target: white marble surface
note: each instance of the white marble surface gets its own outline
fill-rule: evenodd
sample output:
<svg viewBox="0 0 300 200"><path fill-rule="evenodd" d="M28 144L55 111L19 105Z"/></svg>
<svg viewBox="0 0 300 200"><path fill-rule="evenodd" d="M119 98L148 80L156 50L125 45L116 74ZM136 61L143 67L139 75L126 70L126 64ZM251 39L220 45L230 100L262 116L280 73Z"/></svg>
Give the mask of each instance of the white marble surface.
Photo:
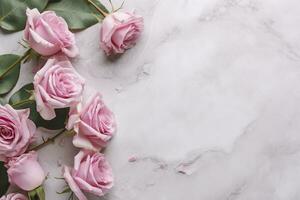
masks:
<svg viewBox="0 0 300 200"><path fill-rule="evenodd" d="M101 199L110 200L242 200L296 200L300 199L300 48L300 2L296 0L128 0L125 5L127 9L135 8L145 19L145 31L138 45L116 60L108 60L99 49L99 24L75 35L82 55L72 62L88 83L86 96L97 90L103 94L107 103L116 114L119 129L117 134L105 152L113 167L115 176L115 187L110 193ZM70 139L64 138L55 145L51 145L39 152L44 167L49 173L49 178L45 183L48 200L61 200L67 197L55 194L65 183L54 178L60 176L60 163L72 164L73 155L78 151L71 146ZM0 53L9 52L21 52L22 48L16 44L16 39L21 39L22 33L7 35L0 33ZM24 65L22 70L23 74L16 89L32 78L29 65ZM132 155L137 158L136 162L127 162Z"/></svg>

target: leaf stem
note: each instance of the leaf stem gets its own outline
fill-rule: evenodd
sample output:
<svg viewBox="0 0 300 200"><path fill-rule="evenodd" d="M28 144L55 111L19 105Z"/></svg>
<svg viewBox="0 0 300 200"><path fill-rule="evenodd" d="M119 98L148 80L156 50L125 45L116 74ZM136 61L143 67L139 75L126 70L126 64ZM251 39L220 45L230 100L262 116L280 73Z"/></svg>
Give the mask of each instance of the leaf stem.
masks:
<svg viewBox="0 0 300 200"><path fill-rule="evenodd" d="M52 137L50 138L49 138L42 143L30 149L29 151L33 151L32 150L36 151L44 147L50 143L54 143L56 138L57 138L62 135L66 132L66 129L64 129Z"/></svg>
<svg viewBox="0 0 300 200"><path fill-rule="evenodd" d="M105 12L100 8L91 0L86 0L95 7L104 17L108 16L108 13Z"/></svg>
<svg viewBox="0 0 300 200"><path fill-rule="evenodd" d="M31 49L28 49L24 54L23 56L22 56L16 61L11 65L9 67L4 73L0 75L0 79L6 75L19 63L26 59L30 56L30 53Z"/></svg>

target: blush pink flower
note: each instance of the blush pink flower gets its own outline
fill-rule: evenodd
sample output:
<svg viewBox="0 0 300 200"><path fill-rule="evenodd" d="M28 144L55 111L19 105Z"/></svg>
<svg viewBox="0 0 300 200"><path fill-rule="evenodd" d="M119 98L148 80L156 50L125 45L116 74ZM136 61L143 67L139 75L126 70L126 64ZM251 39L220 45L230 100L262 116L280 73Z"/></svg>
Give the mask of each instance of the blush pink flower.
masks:
<svg viewBox="0 0 300 200"><path fill-rule="evenodd" d="M75 57L78 53L78 49L75 44L75 39L74 34L69 31L68 26L66 22L62 17L58 17L53 11L47 11L40 13L36 8L31 10L27 8L26 12L27 16L27 21L26 26L24 32L24 38L35 51L44 56L50 56L55 54L61 51L62 52L69 57Z"/></svg>
<svg viewBox="0 0 300 200"><path fill-rule="evenodd" d="M40 186L43 182L45 178L45 174L41 166L37 160L37 153L32 151L30 152L22 155L18 157L11 158L8 163L7 166L8 170L7 171L10 183L17 186L23 190L28 191L30 191Z"/></svg>
<svg viewBox="0 0 300 200"><path fill-rule="evenodd" d="M123 53L125 50L130 48L134 46L140 36L144 26L142 17L133 13L127 12L123 12L119 11L108 15L103 21L100 32L100 47L104 50L107 55Z"/></svg>
<svg viewBox="0 0 300 200"><path fill-rule="evenodd" d="M30 109L19 110L15 110L9 105L4 106L0 105L0 160L5 161L11 157L18 156L25 152L31 142L33 142L36 131L36 127L34 123L28 118L30 113Z"/></svg>
<svg viewBox="0 0 300 200"><path fill-rule="evenodd" d="M82 193L85 191L93 194L97 196L103 196L113 185L113 179L112 170L109 164L106 160L103 154L89 151L81 151L74 157L74 168L72 169L66 166L64 168L64 177L70 188L78 198L80 200L87 200L86 196Z"/></svg>
<svg viewBox="0 0 300 200"><path fill-rule="evenodd" d="M73 139L73 144L77 147L94 151L98 151L102 148L106 146L107 143L111 138L116 131L116 123L114 115L104 103L99 92L83 107L82 111L79 107L73 108L70 110L70 114L69 121L67 127L70 131L73 127L76 134Z"/></svg>
<svg viewBox="0 0 300 200"><path fill-rule="evenodd" d="M47 61L44 67L37 72L34 78L34 86L35 98L37 105L37 110L44 119L50 120L56 117L55 109L60 108L64 108L74 106L81 101L81 97L84 87L85 80L77 73L68 59L64 56L54 56Z"/></svg>
<svg viewBox="0 0 300 200"><path fill-rule="evenodd" d="M0 199L1 200L28 200L28 198L22 194L18 193L12 193L10 194L6 195L8 196L2 196Z"/></svg>

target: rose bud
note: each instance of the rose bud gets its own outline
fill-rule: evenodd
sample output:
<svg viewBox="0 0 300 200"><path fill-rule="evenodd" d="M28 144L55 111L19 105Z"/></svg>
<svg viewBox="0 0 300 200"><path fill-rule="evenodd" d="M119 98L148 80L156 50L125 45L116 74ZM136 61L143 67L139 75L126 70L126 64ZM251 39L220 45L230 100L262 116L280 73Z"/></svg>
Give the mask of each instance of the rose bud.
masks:
<svg viewBox="0 0 300 200"><path fill-rule="evenodd" d="M73 127L76 134L73 139L73 144L77 147L94 151L98 151L102 148L106 146L107 143L111 138L116 131L116 123L114 115L104 103L102 99L100 94L98 92L81 110L77 107L70 110L70 114L69 121L67 127L70 131Z"/></svg>
<svg viewBox="0 0 300 200"><path fill-rule="evenodd" d="M28 118L30 113L30 109L17 110L13 109L9 104L4 106L0 105L0 160L5 161L11 157L18 156L25 152L31 142L33 142L36 131L36 127L34 123Z"/></svg>
<svg viewBox="0 0 300 200"><path fill-rule="evenodd" d="M24 39L29 43L30 47L40 54L44 56L50 56L55 54L61 51L62 52L69 57L75 57L78 53L78 49L75 44L75 38L73 33L69 31L68 26L66 22L62 17L58 17L53 11L46 11L41 13L35 8L31 10L27 8L26 12L27 16L27 21L26 26L24 32Z"/></svg>
<svg viewBox="0 0 300 200"><path fill-rule="evenodd" d="M37 106L37 110L44 119L50 120L56 117L55 109L60 108L64 108L74 106L81 101L81 97L84 87L85 80L79 75L73 67L69 60L64 56L60 56L56 55L48 60L44 66L36 74L34 78L34 88L35 98Z"/></svg>
<svg viewBox="0 0 300 200"><path fill-rule="evenodd" d="M28 191L30 191L40 186L43 182L45 178L45 174L44 171L39 163L37 159L38 159L37 153L33 151L30 152L22 155L18 157L11 158L7 164L6 166L8 169L7 171L10 183L17 186L23 190Z"/></svg>
<svg viewBox="0 0 300 200"><path fill-rule="evenodd" d="M10 194L6 195L8 196L2 196L0 199L1 200L28 200L28 198L22 194L18 193L12 193Z"/></svg>
<svg viewBox="0 0 300 200"><path fill-rule="evenodd" d="M107 55L118 54L122 53L126 50L134 46L140 36L143 29L143 18L140 16L133 13L127 12L123 12L120 11L107 15L102 22L100 33L100 46L104 51Z"/></svg>
<svg viewBox="0 0 300 200"><path fill-rule="evenodd" d="M109 164L105 158L104 155L98 152L85 151L81 150L75 157L74 160L74 167L75 168L71 169L65 166L64 169L64 177L70 188L78 198L80 200L88 200L85 196L82 191L88 192L100 197L104 195L113 185L113 179L112 170Z"/></svg>

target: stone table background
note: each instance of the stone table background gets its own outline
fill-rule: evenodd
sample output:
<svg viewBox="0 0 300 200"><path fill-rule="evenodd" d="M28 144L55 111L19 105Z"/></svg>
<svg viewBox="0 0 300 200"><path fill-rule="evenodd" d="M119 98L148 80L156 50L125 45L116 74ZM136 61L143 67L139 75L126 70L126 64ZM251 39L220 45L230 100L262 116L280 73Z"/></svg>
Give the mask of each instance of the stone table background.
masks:
<svg viewBox="0 0 300 200"><path fill-rule="evenodd" d="M72 61L76 69L87 81L86 97L97 91L102 92L105 101L115 113L118 123L118 131L105 152L113 168L115 176L115 187L103 200L236 200L300 200L300 34L300 2L296 0L126 0L125 9L135 8L145 19L145 31L138 44L116 60L108 60L99 49L99 24L76 34L77 42L81 52L80 56ZM47 200L59 200L68 198L56 194L65 183L53 177L61 177L61 164L71 165L77 149L73 148L69 138L62 138L55 145L51 145L40 151L40 159L44 168L49 174L49 178L45 183ZM20 53L24 50L16 42L22 38L22 32L8 35L0 33L0 53ZM17 89L32 79L31 65L22 65L22 78L18 81ZM136 162L127 162L132 155L136 158ZM90 197L91 200L100 198Z"/></svg>

